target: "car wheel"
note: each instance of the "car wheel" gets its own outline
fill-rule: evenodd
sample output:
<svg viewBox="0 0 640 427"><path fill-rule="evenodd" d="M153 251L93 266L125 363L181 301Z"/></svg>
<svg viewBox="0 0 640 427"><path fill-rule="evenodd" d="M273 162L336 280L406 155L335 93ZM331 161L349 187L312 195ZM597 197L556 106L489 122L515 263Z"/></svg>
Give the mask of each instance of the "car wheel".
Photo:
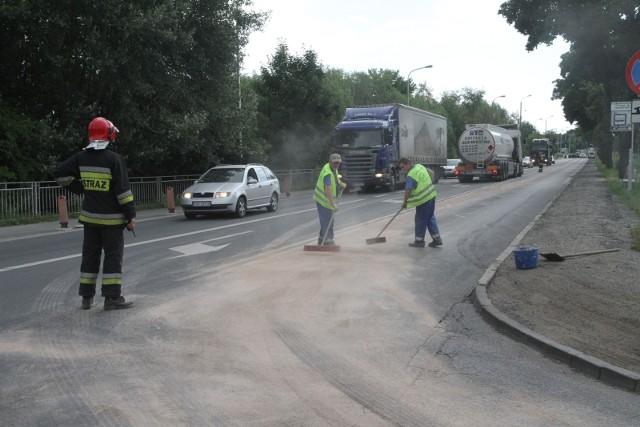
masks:
<svg viewBox="0 0 640 427"><path fill-rule="evenodd" d="M239 197L237 202L236 204L236 208L235 213L236 217L241 218L245 216L246 214L247 208L246 201L244 197Z"/></svg>
<svg viewBox="0 0 640 427"><path fill-rule="evenodd" d="M185 215L186 219L192 219L196 218L197 215L193 213L184 212L184 217Z"/></svg>
<svg viewBox="0 0 640 427"><path fill-rule="evenodd" d="M277 210L278 206L278 197L277 193L274 192L271 197L270 203L266 210L269 212L274 212Z"/></svg>

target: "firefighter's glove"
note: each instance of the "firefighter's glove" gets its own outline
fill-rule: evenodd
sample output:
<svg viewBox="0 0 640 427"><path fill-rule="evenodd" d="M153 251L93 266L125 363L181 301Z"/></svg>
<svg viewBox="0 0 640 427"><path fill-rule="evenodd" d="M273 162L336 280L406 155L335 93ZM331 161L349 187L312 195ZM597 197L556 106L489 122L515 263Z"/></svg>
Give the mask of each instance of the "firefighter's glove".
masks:
<svg viewBox="0 0 640 427"><path fill-rule="evenodd" d="M338 203L334 201L332 204L334 213L337 212L338 212L339 208Z"/></svg>
<svg viewBox="0 0 640 427"><path fill-rule="evenodd" d="M345 190L347 186L347 184L343 182L340 182L340 187L341 185L342 190Z"/></svg>

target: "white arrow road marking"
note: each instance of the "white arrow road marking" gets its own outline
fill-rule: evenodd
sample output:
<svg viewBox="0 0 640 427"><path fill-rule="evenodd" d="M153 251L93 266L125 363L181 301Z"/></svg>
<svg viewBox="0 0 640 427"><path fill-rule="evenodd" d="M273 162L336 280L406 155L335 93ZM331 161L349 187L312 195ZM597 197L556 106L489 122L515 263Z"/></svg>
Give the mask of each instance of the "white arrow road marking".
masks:
<svg viewBox="0 0 640 427"><path fill-rule="evenodd" d="M202 254L210 252L214 252L223 249L230 244L226 244L221 246L211 246L201 243L195 243L191 244L175 247L170 248L170 250L182 253L182 255L170 257L170 259L194 255Z"/></svg>
<svg viewBox="0 0 640 427"><path fill-rule="evenodd" d="M232 234L205 240L202 241L170 248L169 249L176 252L180 252L182 255L171 257L165 259L173 259L188 256L201 254L218 251L228 246L230 244L226 244L221 246L212 246L206 245L206 243L214 241L233 237L244 234L251 233L253 231L251 230Z"/></svg>

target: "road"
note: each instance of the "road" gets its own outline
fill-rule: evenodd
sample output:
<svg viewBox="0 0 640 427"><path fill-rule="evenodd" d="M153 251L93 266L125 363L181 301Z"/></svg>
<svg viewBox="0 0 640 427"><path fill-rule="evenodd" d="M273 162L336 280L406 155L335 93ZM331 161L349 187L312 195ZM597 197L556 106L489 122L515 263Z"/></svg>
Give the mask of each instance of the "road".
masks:
<svg viewBox="0 0 640 427"><path fill-rule="evenodd" d="M596 382L491 329L476 312L469 296L484 271L525 226L562 190L584 160L572 158L545 169L543 175L529 168L523 177L503 182L460 184L454 179L440 181L436 213L445 244L440 248L411 249L407 245L413 238L413 211L402 212L384 233L388 243L367 246L364 239L374 237L400 206L402 192L344 195L336 221L336 242L342 246L339 253L303 252L302 246L315 241L319 223L308 193L282 199L277 213L252 212L244 218L199 218L191 221L178 214L141 215L136 236L126 235L124 293L136 306L125 311L80 310L77 287L81 231L42 231L27 237L4 230L0 239L0 281L4 295L0 302L0 425L338 425L372 426L383 425L527 425L638 426L640 411L636 395Z"/></svg>

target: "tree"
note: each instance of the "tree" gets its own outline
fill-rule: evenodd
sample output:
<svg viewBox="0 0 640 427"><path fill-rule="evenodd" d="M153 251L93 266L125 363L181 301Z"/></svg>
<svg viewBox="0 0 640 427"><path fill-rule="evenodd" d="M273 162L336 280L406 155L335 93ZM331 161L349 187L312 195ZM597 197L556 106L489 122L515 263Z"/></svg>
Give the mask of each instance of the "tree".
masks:
<svg viewBox="0 0 640 427"><path fill-rule="evenodd" d="M269 144L270 164L275 168L289 168L314 167L326 161L330 145L331 130L335 120L335 112L338 106L325 84L325 74L315 52L307 49L301 56L290 55L286 43L280 43L267 66L261 68L261 79L256 86L256 91L259 97L258 106L259 117L258 121L259 133Z"/></svg>
<svg viewBox="0 0 640 427"><path fill-rule="evenodd" d="M570 51L563 55L560 65L561 79L557 79L553 99L562 99L565 116L571 123L576 122L585 132L590 133L599 146L598 155L608 167L612 167L611 145L609 106L612 101L631 100L632 94L625 82L624 69L629 58L637 48L636 42L640 37L640 10L635 2L628 0L594 0L584 1L570 0L561 2L550 0L510 0L501 5L499 13L521 33L528 37L526 48L529 52L541 44L551 44L556 37L562 37L571 44ZM621 150L621 163L626 164L626 150Z"/></svg>
<svg viewBox="0 0 640 427"><path fill-rule="evenodd" d="M238 140L244 117L237 109L237 75L248 33L261 27L265 15L244 11L248 0L214 1L162 0L151 2L145 0L88 2L32 0L0 3L0 76L0 92L4 104L27 122L39 122L47 136L28 141L35 153L47 147L47 137L58 141L52 148L54 162L85 145L86 125L97 115L107 116L120 130L117 147L128 159L129 166L135 174L183 173L198 172L225 157Z"/></svg>

